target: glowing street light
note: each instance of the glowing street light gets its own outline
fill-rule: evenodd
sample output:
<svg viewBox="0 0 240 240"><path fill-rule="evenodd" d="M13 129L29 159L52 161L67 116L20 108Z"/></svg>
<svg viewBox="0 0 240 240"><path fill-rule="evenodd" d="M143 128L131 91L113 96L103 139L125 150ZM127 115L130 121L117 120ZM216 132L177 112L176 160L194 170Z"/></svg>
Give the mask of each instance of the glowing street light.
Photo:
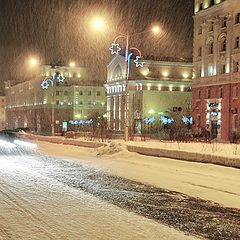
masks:
<svg viewBox="0 0 240 240"><path fill-rule="evenodd" d="M153 29L151 29L154 34L159 34L161 30L159 26L157 25L156 25L151 28Z"/></svg>
<svg viewBox="0 0 240 240"><path fill-rule="evenodd" d="M159 26L155 26L150 30L149 30L131 34L127 33L128 34L119 34L114 40L109 49L112 55L119 55L122 49L120 45L117 41L121 38L125 39L125 64L126 68L125 85L125 130L124 135L125 141L129 141L129 108L128 110L129 105L128 101L129 95L129 78L131 66L131 59L134 58L133 62L137 68L139 67L143 68L145 63L145 62L141 60L142 58L142 54L140 50L138 48L129 46L129 39L130 35L131 37L152 31L155 35L156 34L160 32L160 28ZM95 29L100 30L104 27L104 23L101 19L97 19L94 21L94 25Z"/></svg>
<svg viewBox="0 0 240 240"><path fill-rule="evenodd" d="M76 66L75 62L71 62L70 61L69 66L73 68L74 67Z"/></svg>
<svg viewBox="0 0 240 240"><path fill-rule="evenodd" d="M29 59L29 65L32 66L36 66L40 63L39 62L36 58L33 57Z"/></svg>
<svg viewBox="0 0 240 240"><path fill-rule="evenodd" d="M104 24L103 20L99 19L95 19L93 23L94 28L98 30L99 30L103 29L104 25Z"/></svg>

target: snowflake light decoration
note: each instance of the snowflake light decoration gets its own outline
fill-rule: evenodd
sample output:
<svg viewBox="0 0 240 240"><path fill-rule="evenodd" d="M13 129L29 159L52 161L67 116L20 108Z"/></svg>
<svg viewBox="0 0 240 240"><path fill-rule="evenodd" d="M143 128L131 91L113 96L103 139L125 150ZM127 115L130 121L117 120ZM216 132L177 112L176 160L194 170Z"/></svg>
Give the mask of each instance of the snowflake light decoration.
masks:
<svg viewBox="0 0 240 240"><path fill-rule="evenodd" d="M49 85L48 81L44 80L43 80L41 84L42 89L48 89Z"/></svg>
<svg viewBox="0 0 240 240"><path fill-rule="evenodd" d="M134 62L137 68L138 67L143 67L145 62L139 62L140 56L136 56L136 60L135 58Z"/></svg>
<svg viewBox="0 0 240 240"><path fill-rule="evenodd" d="M64 75L63 77L59 72L56 72L53 76L53 78L58 80L59 83L63 83L65 79Z"/></svg>
<svg viewBox="0 0 240 240"><path fill-rule="evenodd" d="M110 50L112 55L117 54L118 55L121 50L121 48L118 43L112 43L110 48L108 49Z"/></svg>

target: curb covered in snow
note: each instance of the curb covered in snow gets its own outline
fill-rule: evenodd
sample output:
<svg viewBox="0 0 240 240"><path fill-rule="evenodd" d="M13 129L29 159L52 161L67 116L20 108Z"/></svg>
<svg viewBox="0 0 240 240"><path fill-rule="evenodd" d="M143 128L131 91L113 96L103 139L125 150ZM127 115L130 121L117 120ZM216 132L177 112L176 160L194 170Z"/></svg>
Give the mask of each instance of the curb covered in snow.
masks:
<svg viewBox="0 0 240 240"><path fill-rule="evenodd" d="M106 145L107 144L96 142L84 141L72 139L69 139L56 137L40 136L33 135L29 136L31 135L27 136L27 137L33 140L44 141L57 144L71 145L76 146L83 147L94 148L98 148Z"/></svg>
<svg viewBox="0 0 240 240"><path fill-rule="evenodd" d="M180 160L195 162L208 163L224 166L238 168L240 168L240 160L236 158L229 158L207 154L195 153L190 152L173 150L169 150L153 148L142 147L126 145L129 152L135 152L144 155L158 157L163 157L175 159Z"/></svg>

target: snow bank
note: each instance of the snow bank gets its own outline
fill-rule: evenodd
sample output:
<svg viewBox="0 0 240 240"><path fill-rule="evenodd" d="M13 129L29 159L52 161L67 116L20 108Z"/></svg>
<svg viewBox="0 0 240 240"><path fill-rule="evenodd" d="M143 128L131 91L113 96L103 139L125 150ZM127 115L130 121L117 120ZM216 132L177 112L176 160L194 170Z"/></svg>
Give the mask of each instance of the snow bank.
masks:
<svg viewBox="0 0 240 240"><path fill-rule="evenodd" d="M31 135L27 135L31 139L53 143L60 144L71 145L81 147L93 148L97 149L97 156L117 154L119 152L128 151L150 156L170 158L180 160L196 162L216 164L218 165L237 168L240 168L240 149L237 144L210 143L187 143L151 141L143 142L125 142L122 140L114 140L109 143L103 143L91 141L87 141L83 139L67 139L63 137L41 136Z"/></svg>
<svg viewBox="0 0 240 240"><path fill-rule="evenodd" d="M67 139L63 137L58 137L46 136L32 135L28 135L27 137L33 140L43 141L52 143L61 144L77 146L81 147L94 148L98 148L104 146L106 146L106 144L98 142L88 141L81 140L75 139Z"/></svg>
<svg viewBox="0 0 240 240"><path fill-rule="evenodd" d="M196 152L191 152L174 150L166 149L152 148L139 146L135 146L127 145L127 149L131 152L134 152L145 155L159 157L164 157L182 160L189 161L199 162L204 163L210 163L225 166L231 167L240 168L240 162L238 158L229 158L222 156L208 154L204 154Z"/></svg>

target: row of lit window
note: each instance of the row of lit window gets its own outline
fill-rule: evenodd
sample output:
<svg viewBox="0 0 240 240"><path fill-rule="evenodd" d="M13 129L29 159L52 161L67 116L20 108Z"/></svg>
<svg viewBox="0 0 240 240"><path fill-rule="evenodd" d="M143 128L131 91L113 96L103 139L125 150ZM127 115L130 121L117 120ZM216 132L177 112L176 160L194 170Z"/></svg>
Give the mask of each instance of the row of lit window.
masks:
<svg viewBox="0 0 240 240"><path fill-rule="evenodd" d="M80 95L84 95L84 93L81 89L79 92L74 92L77 93ZM99 91L97 91L96 94L97 96L101 96L101 92ZM89 96L93 95L92 94L92 91L88 91L87 94ZM63 94L66 96L68 96L68 91L64 91ZM60 91L56 91L56 95L59 96L61 92Z"/></svg>
<svg viewBox="0 0 240 240"><path fill-rule="evenodd" d="M218 70L218 74L224 74L229 73L229 67L228 69L225 63L221 63L223 64L220 64ZM213 64L209 64L208 67L208 76L215 76L217 73L217 69L215 68ZM233 64L233 72L235 73L239 72L240 68L239 68L240 66L238 61L234 61ZM204 75L201 68L199 70L199 74L198 76L204 77Z"/></svg>
<svg viewBox="0 0 240 240"><path fill-rule="evenodd" d="M196 13L203 10L213 6L216 4L218 4L226 0L206 0L201 2L197 5L196 4L195 13Z"/></svg>
<svg viewBox="0 0 240 240"><path fill-rule="evenodd" d="M167 86L163 86L160 84L156 86L151 85L150 83L145 86L144 86L140 83L136 83L136 91L148 90L148 91L152 90L165 91L176 91L180 90L182 93L185 89L185 86L183 85L179 87L175 87L172 85ZM119 88L120 85L116 86L107 87L107 92L108 94L112 93L116 93L125 91L125 85L123 88L122 86Z"/></svg>
<svg viewBox="0 0 240 240"><path fill-rule="evenodd" d="M79 73L69 73L65 72L64 75L65 77L74 78L80 78L81 76L81 74ZM51 73L47 72L44 74L43 75L47 77L48 77L52 75Z"/></svg>

